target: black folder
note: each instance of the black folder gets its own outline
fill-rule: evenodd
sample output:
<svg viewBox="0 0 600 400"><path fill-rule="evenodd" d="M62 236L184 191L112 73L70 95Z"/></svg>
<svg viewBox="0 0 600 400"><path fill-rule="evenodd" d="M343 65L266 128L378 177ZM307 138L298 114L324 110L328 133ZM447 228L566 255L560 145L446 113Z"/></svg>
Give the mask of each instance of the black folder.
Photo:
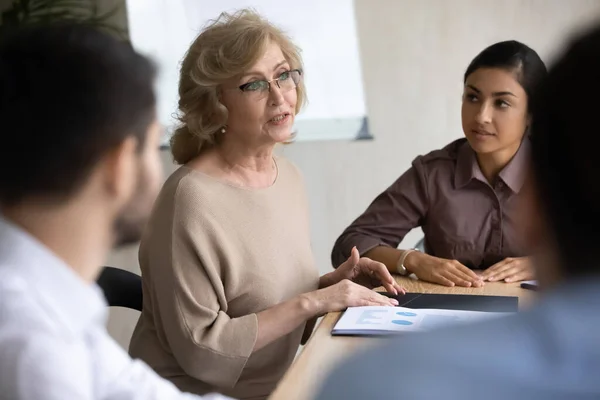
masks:
<svg viewBox="0 0 600 400"><path fill-rule="evenodd" d="M395 295L383 292L380 294L397 299L400 307L404 307L418 309L436 309L459 310L474 311L497 312L518 312L518 297L514 296L498 296L476 295L450 294L414 293L407 293L403 295Z"/></svg>

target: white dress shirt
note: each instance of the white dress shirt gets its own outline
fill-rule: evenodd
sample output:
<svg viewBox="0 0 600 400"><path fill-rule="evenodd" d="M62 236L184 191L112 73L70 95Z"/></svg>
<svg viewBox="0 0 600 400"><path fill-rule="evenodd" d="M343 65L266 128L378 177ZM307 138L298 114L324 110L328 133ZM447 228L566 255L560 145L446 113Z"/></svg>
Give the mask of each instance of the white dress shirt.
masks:
<svg viewBox="0 0 600 400"><path fill-rule="evenodd" d="M216 394L201 397L182 393L171 383L162 379L143 362L133 359L106 333L107 305L100 289L95 285L87 284L71 269L45 246L24 231L0 217L0 399L21 400L45 399L50 400L79 400L100 399L104 400L139 399L187 399L222 400L227 398Z"/></svg>

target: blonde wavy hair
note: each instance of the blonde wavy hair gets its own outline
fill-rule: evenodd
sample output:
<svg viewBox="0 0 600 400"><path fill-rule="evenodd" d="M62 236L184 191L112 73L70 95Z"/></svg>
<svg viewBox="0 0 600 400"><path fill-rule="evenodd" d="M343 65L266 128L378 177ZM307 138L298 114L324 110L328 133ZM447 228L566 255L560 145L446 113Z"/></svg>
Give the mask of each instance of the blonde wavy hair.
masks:
<svg viewBox="0 0 600 400"><path fill-rule="evenodd" d="M180 70L178 116L180 124L170 140L172 156L177 164L185 164L197 156L204 150L217 142L222 128L227 124L228 110L220 103L219 94L221 85L233 78L240 76L251 68L264 53L267 44L273 42L279 45L284 56L292 69L302 69L302 61L299 49L284 32L251 9L243 9L231 14L222 12L219 17L208 24L191 45L184 58ZM297 87L297 96L296 113L299 112L305 102L305 87L302 81Z"/></svg>

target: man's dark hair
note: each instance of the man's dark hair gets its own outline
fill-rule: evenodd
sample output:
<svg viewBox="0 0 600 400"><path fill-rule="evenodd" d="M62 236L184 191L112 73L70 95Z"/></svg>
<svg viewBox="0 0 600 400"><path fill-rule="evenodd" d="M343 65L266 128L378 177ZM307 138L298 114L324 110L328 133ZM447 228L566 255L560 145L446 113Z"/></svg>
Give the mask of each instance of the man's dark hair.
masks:
<svg viewBox="0 0 600 400"><path fill-rule="evenodd" d="M600 273L599 246L600 238L600 126L596 118L600 109L600 29L597 28L572 43L567 50L550 69L548 78L542 82L533 99L531 135L533 168L536 184L543 206L543 211L553 233L565 276L574 276Z"/></svg>
<svg viewBox="0 0 600 400"><path fill-rule="evenodd" d="M0 204L12 205L32 196L47 196L61 198L71 195L83 184L100 158L131 136L137 137L140 147L146 138L147 129L155 117L155 96L153 90L155 67L145 58L135 52L129 44L120 41L91 27L78 24L61 24L51 26L24 28L1 40L0 47L0 128L2 132L0 146Z"/></svg>

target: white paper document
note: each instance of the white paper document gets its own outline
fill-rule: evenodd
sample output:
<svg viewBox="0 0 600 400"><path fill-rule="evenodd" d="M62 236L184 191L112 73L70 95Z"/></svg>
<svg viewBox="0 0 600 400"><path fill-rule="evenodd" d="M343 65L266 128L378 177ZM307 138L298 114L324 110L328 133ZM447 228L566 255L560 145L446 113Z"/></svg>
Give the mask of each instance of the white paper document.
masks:
<svg viewBox="0 0 600 400"><path fill-rule="evenodd" d="M465 323L506 316L514 313L487 312L432 309L413 309L401 307L382 307L373 306L369 307L352 307L348 308L333 328L332 335L386 335L407 332L413 332L426 331L450 325Z"/></svg>

